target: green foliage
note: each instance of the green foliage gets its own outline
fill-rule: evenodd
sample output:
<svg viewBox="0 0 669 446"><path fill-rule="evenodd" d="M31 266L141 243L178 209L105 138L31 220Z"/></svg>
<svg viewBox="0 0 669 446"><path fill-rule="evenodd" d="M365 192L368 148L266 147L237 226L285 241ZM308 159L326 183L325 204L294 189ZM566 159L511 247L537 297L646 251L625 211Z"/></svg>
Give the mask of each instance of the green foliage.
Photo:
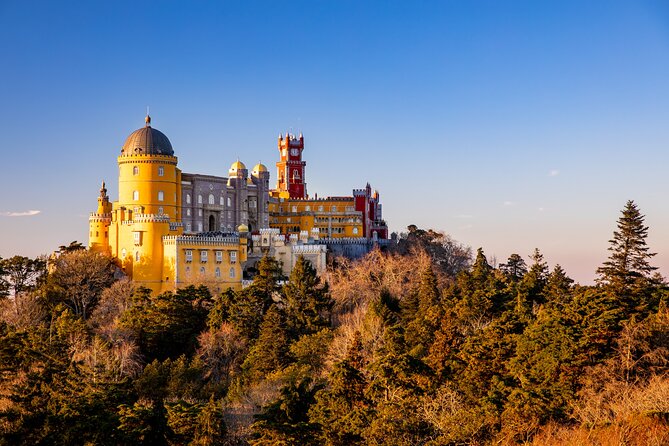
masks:
<svg viewBox="0 0 669 446"><path fill-rule="evenodd" d="M609 248L610 254L608 259L597 271L599 283L607 287L609 291L614 293L618 296L627 311L644 311L648 304L646 301L648 288L654 285L651 275L657 268L650 265L650 259L656 254L651 252L646 243L648 232L648 227L644 225L644 217L634 202L630 200L626 204L617 223L617 229L609 242L611 246Z"/></svg>
<svg viewBox="0 0 669 446"><path fill-rule="evenodd" d="M151 445L160 445L167 444L165 437L167 428L165 420L165 412L162 404L153 401L140 399L133 404L123 404L118 407L119 424L118 428L124 436L125 440L128 444Z"/></svg>
<svg viewBox="0 0 669 446"><path fill-rule="evenodd" d="M7 259L0 258L0 297L15 296L21 293L35 289L43 280L46 275L46 260L40 257L33 259L22 256L14 256Z"/></svg>
<svg viewBox="0 0 669 446"><path fill-rule="evenodd" d="M193 354L197 343L197 335L204 329L208 313L206 307L211 298L206 286L197 288L190 286L174 293L167 292L154 296L150 296L147 290L138 289L135 293L134 305L122 315L121 326L132 332L142 352L148 360L157 359L176 358L183 354Z"/></svg>
<svg viewBox="0 0 669 446"><path fill-rule="evenodd" d="M314 400L314 396L320 388L312 385L311 380L306 379L298 382L290 382L281 389L279 397L262 409L261 413L256 416L256 421L252 426L254 435L249 444L253 446L276 445L318 445L315 435L317 427L309 422L308 411Z"/></svg>
<svg viewBox="0 0 669 446"><path fill-rule="evenodd" d="M374 413L372 402L365 395L365 390L368 384L367 380L362 371L364 363L360 334L357 332L345 359L335 365L328 379L329 386L316 393L315 401L309 412L310 421L320 427L319 437L323 444L330 446L343 446L359 444L364 444L362 436L363 432L373 418Z"/></svg>
<svg viewBox="0 0 669 446"><path fill-rule="evenodd" d="M261 378L270 373L280 370L290 362L289 351L289 347L290 339L285 316L284 311L274 304L266 314L261 326L259 338L250 350L246 360L243 366L249 373L251 379L256 380Z"/></svg>
<svg viewBox="0 0 669 446"><path fill-rule="evenodd" d="M538 249L527 266L517 253L497 269L491 265L480 248L472 265L450 278L440 260L447 247L435 232L413 228L403 240L406 253L388 256L378 250L363 262L345 262L346 274L328 274L337 305L333 305L328 286L305 259L300 258L286 286L278 286L282 271L272 258L261 259L253 284L241 291L228 290L213 299L206 287L192 287L156 296L127 282L114 282L106 259L75 247L61 250L60 262L46 279L30 280L17 299L0 300L0 444L237 445L394 445L519 444L530 440L544 427L581 423L593 427L600 422L614 423L616 410L641 418L652 412L662 426L669 365L669 288L650 265L643 217L630 201L612 241L611 256L601 269L598 286L576 286L558 264L551 272Z"/></svg>
<svg viewBox="0 0 669 446"><path fill-rule="evenodd" d="M330 325L330 314L333 303L329 296L327 283L322 285L316 271L308 260L300 256L291 273L289 281L284 287L287 320L289 325L292 339L297 339L302 335L315 333Z"/></svg>

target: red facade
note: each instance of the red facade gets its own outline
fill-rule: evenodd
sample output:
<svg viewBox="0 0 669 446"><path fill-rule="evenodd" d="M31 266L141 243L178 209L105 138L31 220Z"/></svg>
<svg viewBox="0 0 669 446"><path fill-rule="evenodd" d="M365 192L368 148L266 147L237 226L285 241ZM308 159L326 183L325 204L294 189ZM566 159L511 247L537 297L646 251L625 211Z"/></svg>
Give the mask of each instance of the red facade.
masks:
<svg viewBox="0 0 669 446"><path fill-rule="evenodd" d="M290 198L303 199L307 197L305 175L305 163L302 159L302 153L304 149L304 138L300 133L299 138L287 133L285 137L279 135L278 146L280 154L280 161L276 162L277 170L277 189L281 191L288 191Z"/></svg>

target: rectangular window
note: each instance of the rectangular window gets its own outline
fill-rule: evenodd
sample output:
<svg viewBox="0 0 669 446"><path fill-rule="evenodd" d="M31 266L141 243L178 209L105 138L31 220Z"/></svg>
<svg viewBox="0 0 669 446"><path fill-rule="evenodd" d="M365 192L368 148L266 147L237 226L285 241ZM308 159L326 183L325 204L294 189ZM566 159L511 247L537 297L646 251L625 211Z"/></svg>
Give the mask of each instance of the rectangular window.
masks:
<svg viewBox="0 0 669 446"><path fill-rule="evenodd" d="M237 252L235 251L230 251L230 263L236 263L237 259Z"/></svg>
<svg viewBox="0 0 669 446"><path fill-rule="evenodd" d="M164 176L164 168L163 166L159 166L158 169L158 176Z"/></svg>
<svg viewBox="0 0 669 446"><path fill-rule="evenodd" d="M135 231L137 232L133 232L134 244L137 245L141 245L141 232L139 231Z"/></svg>
<svg viewBox="0 0 669 446"><path fill-rule="evenodd" d="M133 199L134 201L138 201L139 199L139 191L133 191Z"/></svg>
<svg viewBox="0 0 669 446"><path fill-rule="evenodd" d="M215 256L216 254L216 262L218 262L218 263L222 262L223 256L223 252L221 251L216 251Z"/></svg>
<svg viewBox="0 0 669 446"><path fill-rule="evenodd" d="M204 250L200 251L200 261L203 262L207 262L208 258L208 251Z"/></svg>
<svg viewBox="0 0 669 446"><path fill-rule="evenodd" d="M164 193L163 191L159 191L158 194L158 201L164 201Z"/></svg>
<svg viewBox="0 0 669 446"><path fill-rule="evenodd" d="M188 249L186 250L185 251L185 258L186 262L192 262L192 250Z"/></svg>

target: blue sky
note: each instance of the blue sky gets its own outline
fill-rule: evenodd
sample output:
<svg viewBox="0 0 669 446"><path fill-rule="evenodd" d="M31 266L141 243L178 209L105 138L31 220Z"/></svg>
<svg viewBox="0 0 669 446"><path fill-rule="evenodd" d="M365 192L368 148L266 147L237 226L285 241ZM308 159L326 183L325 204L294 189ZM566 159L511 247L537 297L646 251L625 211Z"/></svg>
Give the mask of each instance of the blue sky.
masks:
<svg viewBox="0 0 669 446"><path fill-rule="evenodd" d="M669 275L669 176L665 173L669 164L669 7L666 2L564 1L547 2L453 1L343 1L43 2L4 0L0 4L0 256L44 254L71 240L87 241L87 214L94 210L100 180L107 180L112 198L116 198L116 157L127 135L142 125L146 106L150 105L153 124L171 139L183 171L223 175L237 157L251 166L260 159L274 171L277 133L289 130L305 134L308 192L341 196L369 182L378 189L391 230L402 231L409 223L444 231L501 262L514 252L528 256L538 246L551 266L559 262L578 282L589 283L604 258L619 212L628 199L634 199L646 215L650 231L649 242L664 275Z"/></svg>

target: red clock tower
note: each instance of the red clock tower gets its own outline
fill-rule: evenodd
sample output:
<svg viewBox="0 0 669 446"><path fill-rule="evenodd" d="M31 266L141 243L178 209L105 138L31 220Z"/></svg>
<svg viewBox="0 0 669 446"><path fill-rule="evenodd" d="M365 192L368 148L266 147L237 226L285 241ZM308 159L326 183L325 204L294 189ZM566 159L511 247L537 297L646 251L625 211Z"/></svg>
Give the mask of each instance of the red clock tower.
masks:
<svg viewBox="0 0 669 446"><path fill-rule="evenodd" d="M280 161L276 162L277 170L277 190L288 193L290 199L302 199L307 198L305 176L305 168L306 162L302 160L302 152L304 149L304 139L301 133L298 137L287 133L285 137L279 134L278 144L278 148L280 152Z"/></svg>

